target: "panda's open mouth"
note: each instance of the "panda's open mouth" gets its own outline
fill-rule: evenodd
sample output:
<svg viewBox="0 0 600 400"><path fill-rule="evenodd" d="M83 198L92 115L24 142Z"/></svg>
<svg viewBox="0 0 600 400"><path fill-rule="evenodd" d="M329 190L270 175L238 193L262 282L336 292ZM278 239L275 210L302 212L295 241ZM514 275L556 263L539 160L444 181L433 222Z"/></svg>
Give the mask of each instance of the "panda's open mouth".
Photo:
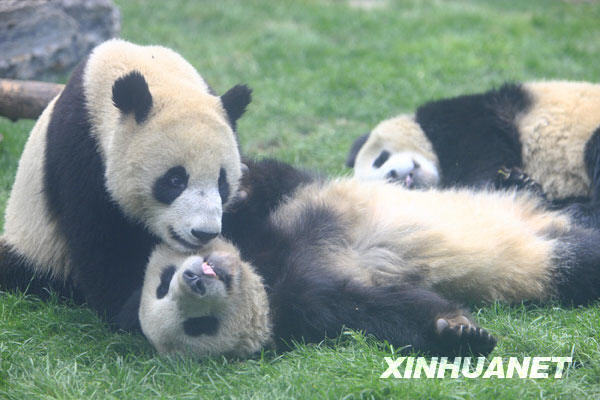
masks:
<svg viewBox="0 0 600 400"><path fill-rule="evenodd" d="M193 263L186 265L181 277L183 283L190 289L192 293L198 295L202 298L206 296L211 297L222 297L225 295L218 288L222 285L227 293L231 288L232 275L223 267L212 264L210 260L202 260L194 256L195 260Z"/></svg>
<svg viewBox="0 0 600 400"><path fill-rule="evenodd" d="M197 250L202 246L200 245L196 245L189 242L179 236L171 226L169 226L169 233L173 239L185 247L190 249L193 250Z"/></svg>

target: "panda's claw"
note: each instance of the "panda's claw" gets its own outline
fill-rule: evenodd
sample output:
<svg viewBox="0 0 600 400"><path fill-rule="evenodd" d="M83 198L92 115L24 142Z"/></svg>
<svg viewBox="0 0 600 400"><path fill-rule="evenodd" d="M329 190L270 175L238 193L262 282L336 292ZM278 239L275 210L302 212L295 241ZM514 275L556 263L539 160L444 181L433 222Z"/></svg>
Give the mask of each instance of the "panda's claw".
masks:
<svg viewBox="0 0 600 400"><path fill-rule="evenodd" d="M471 321L464 316L449 318L444 317L437 319L435 325L440 347L441 353L447 356L460 356L473 354L485 356L493 350L496 344L496 340L489 332L482 328L478 327Z"/></svg>
<svg viewBox="0 0 600 400"><path fill-rule="evenodd" d="M497 171L497 175L494 183L497 189L507 189L526 190L544 199L545 199L545 195L540 184L538 183L528 175L521 169L517 167L508 168L503 166Z"/></svg>

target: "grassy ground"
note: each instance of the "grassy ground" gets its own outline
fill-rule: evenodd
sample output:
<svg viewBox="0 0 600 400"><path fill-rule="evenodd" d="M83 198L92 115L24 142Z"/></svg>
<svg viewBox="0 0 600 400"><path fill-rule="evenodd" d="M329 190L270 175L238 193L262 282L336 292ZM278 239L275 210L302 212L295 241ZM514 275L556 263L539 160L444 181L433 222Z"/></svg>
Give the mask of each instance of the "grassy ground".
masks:
<svg viewBox="0 0 600 400"><path fill-rule="evenodd" d="M243 147L249 155L268 155L331 174L347 173L342 163L351 141L383 118L408 110L429 99L488 88L504 81L543 78L600 80L600 3L575 1L401 1L372 0L303 2L272 1L119 1L123 16L123 37L139 43L158 43L175 48L196 66L218 93L241 81L253 87L255 100L239 126ZM391 356L392 348L351 333L333 345L299 346L297 350L281 354L268 353L258 359L247 361L212 359L200 362L158 357L140 336L113 332L86 308L43 302L17 295L0 296L0 398L116 398L120 399L244 397L265 398L450 398L455 399L600 398L600 305L579 309L490 306L477 311L477 320L500 338L494 356L574 356L575 363L562 380L466 380L379 380L386 367L383 356ZM4 209L19 157L32 121L14 123L0 119L0 212Z"/></svg>

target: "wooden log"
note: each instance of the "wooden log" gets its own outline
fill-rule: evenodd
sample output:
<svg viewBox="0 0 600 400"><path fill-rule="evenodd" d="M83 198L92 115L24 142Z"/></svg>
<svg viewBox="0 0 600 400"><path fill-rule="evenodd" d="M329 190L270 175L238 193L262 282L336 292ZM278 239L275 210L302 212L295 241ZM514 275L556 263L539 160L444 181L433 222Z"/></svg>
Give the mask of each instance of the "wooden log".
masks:
<svg viewBox="0 0 600 400"><path fill-rule="evenodd" d="M64 87L64 85L37 81L28 81L0 79L0 115L8 118L13 121L23 118L30 119L36 119L47 105Z"/></svg>

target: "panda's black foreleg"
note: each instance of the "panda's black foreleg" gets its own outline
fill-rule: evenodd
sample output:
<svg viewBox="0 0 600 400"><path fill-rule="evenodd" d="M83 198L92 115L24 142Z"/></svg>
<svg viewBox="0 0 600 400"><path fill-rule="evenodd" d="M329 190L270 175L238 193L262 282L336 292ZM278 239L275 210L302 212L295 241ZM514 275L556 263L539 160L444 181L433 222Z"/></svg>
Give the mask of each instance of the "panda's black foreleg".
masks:
<svg viewBox="0 0 600 400"><path fill-rule="evenodd" d="M271 296L275 329L275 337L287 342L291 340L304 340L308 342L318 342L324 338L337 336L344 327L364 332L399 347L406 347L406 351L413 351L450 356L474 353L487 356L493 349L496 341L489 333L475 325L466 312L456 305L428 290L402 286L374 287L325 276L315 271L305 271L304 275L288 273L286 277L272 287Z"/></svg>
<svg viewBox="0 0 600 400"><path fill-rule="evenodd" d="M112 322L120 329L130 332L141 332L141 326L139 318L139 311L141 300L142 289L140 288L134 291L114 318Z"/></svg>

